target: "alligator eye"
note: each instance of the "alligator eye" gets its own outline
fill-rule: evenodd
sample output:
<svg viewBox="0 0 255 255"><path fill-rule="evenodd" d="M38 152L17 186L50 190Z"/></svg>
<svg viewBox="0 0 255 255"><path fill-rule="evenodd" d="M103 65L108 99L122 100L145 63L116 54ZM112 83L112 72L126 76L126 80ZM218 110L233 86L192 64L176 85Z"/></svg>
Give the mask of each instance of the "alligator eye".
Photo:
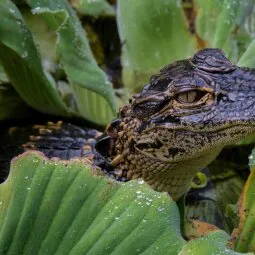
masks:
<svg viewBox="0 0 255 255"><path fill-rule="evenodd" d="M201 98L199 95L200 94L199 91L193 90L188 91L182 92L177 95L177 100L181 103L193 103Z"/></svg>

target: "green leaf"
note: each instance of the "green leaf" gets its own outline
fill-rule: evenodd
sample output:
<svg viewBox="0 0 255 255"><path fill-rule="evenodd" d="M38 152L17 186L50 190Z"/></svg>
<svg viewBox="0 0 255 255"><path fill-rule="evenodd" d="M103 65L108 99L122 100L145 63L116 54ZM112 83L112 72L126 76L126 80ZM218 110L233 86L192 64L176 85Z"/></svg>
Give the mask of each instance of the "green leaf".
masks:
<svg viewBox="0 0 255 255"><path fill-rule="evenodd" d="M238 65L241 66L253 68L255 68L255 60L254 56L255 50L255 38L250 44L240 59L239 58Z"/></svg>
<svg viewBox="0 0 255 255"><path fill-rule="evenodd" d="M206 40L207 44L213 43L212 42L212 40L214 35L216 24L217 19L222 9L222 1L220 0L211 0L206 2L202 0L195 0L196 6L197 17L196 18L196 31L200 37Z"/></svg>
<svg viewBox="0 0 255 255"><path fill-rule="evenodd" d="M115 12L112 6L105 0L98 0L94 1L88 0L72 0L71 3L74 8L76 8L77 12L81 14L95 16L95 17L102 16L114 16L115 14Z"/></svg>
<svg viewBox="0 0 255 255"><path fill-rule="evenodd" d="M196 30L198 34L202 39L206 41L207 47L221 48L225 53L232 61L237 62L239 53L238 48L236 35L240 26L244 23L246 17L249 11L252 7L254 3L253 0L244 0L246 1L238 0L234 1L230 0L210 0L208 1L196 0L196 11L198 15L196 19Z"/></svg>
<svg viewBox="0 0 255 255"><path fill-rule="evenodd" d="M40 15L47 23L52 30L56 32L58 38L56 48L60 58L60 63L61 63L70 83L73 88L73 92L76 98L79 111L84 117L99 124L105 124L115 117L116 111L116 101L113 89L107 78L106 74L99 68L93 56L83 29L77 16L66 0L62 1L58 0L57 1L33 0L27 0L28 4L33 8L32 12L35 14ZM92 104L99 105L95 110L98 113L95 115L90 113L85 107ZM92 91L96 97L96 104L93 97L91 98ZM101 115L100 109L105 109Z"/></svg>
<svg viewBox="0 0 255 255"><path fill-rule="evenodd" d="M132 181L125 183L118 183L103 176L99 176L98 170L91 166L88 161L79 159L68 161L48 160L36 152L28 152L18 157L12 162L10 175L6 182L0 185L0 254L115 254L177 254L185 242L180 235L180 221L176 205L166 193L159 193L154 191L141 181Z"/></svg>
<svg viewBox="0 0 255 255"><path fill-rule="evenodd" d="M178 254L179 255L195 255L193 254L200 255L212 255L216 254L227 255L233 255L244 254L242 253L236 252L232 250L227 247L227 242L229 241L230 237L223 231L214 231L207 236L195 239L187 243ZM245 253L248 254L254 254L252 253Z"/></svg>
<svg viewBox="0 0 255 255"><path fill-rule="evenodd" d="M245 29L251 37L254 37L255 33L255 9L254 7L249 9L249 14L246 20L245 19L244 27Z"/></svg>
<svg viewBox="0 0 255 255"><path fill-rule="evenodd" d="M218 17L216 23L214 38L212 44L213 47L217 47L223 49L229 54L230 54L231 48L231 43L232 42L228 42L229 39L231 41L231 34L237 24L237 16L239 9L241 5L241 1L239 0L235 1L229 0L224 0L222 4L221 12ZM229 45L226 45L226 41L227 43Z"/></svg>
<svg viewBox="0 0 255 255"><path fill-rule="evenodd" d="M72 115L70 111L62 101L57 91L54 83L50 76L43 69L40 57L33 40L31 32L28 29L19 11L11 1L7 0L2 0L0 3L0 14L1 18L0 27L0 58L5 71L7 74L12 84L20 95L22 99L26 101L30 106L43 112L65 116Z"/></svg>
<svg viewBox="0 0 255 255"><path fill-rule="evenodd" d="M254 168L251 172L249 177L244 187L243 193L239 202L239 212L240 220L238 229L233 233L233 239L236 240L234 244L235 250L242 252L255 251L255 223L254 219L255 211L255 205L254 201L255 187L254 183L255 181L255 173Z"/></svg>
<svg viewBox="0 0 255 255"><path fill-rule="evenodd" d="M35 43L36 44L41 56L43 68L48 72L53 73L55 73L58 66L58 62L55 45L56 43L57 38L55 33L53 33L45 21L36 15L32 14L30 8L22 8L21 11L23 17L30 31L32 32Z"/></svg>
<svg viewBox="0 0 255 255"><path fill-rule="evenodd" d="M123 44L122 61L124 76L124 83L132 90L138 91L145 82L148 82L148 78L163 66L172 62L192 55L196 50L196 43L195 38L189 31L184 13L181 7L181 1L177 0L166 0L162 1L154 0L118 0L117 17L119 32L121 40Z"/></svg>

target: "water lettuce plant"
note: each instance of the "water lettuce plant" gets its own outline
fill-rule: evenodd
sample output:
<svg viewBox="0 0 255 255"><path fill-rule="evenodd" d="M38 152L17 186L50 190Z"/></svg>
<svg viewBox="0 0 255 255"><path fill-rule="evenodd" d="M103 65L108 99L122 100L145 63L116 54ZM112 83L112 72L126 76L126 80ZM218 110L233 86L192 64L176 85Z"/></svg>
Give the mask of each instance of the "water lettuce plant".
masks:
<svg viewBox="0 0 255 255"><path fill-rule="evenodd" d="M0 185L0 254L7 254L152 254L241 254L230 249L230 244L239 246L239 242L230 242L230 236L223 231L216 228L209 228L203 233L198 226L193 225L193 232L204 235L189 242L182 237L180 229L180 219L177 206L167 193L159 193L153 190L141 180L124 183L119 183L103 176L99 169L94 168L87 160L77 159L69 161L49 160L40 153L36 152L28 152L12 160L11 171L7 181ZM244 232L241 225L239 236Z"/></svg>
<svg viewBox="0 0 255 255"><path fill-rule="evenodd" d="M50 73L45 70L42 65L42 61L38 50L35 44L32 34L28 28L20 12L14 4L10 0L5 0L0 2L0 8L2 19L0 30L0 49L2 65L12 84L26 103L34 108L43 112L63 116L82 116L98 124L105 124L115 116L116 106L113 89L104 72L98 67L89 47L85 34L74 11L66 1L27 1L31 8L32 14L41 16L48 26L51 31L56 33L57 37L55 46L59 57L59 63L63 68L67 76L72 94L76 103L77 108L73 108L63 100L57 90L56 83Z"/></svg>
<svg viewBox="0 0 255 255"><path fill-rule="evenodd" d="M118 0L116 9L106 0L91 1L87 0L25 0L21 6L19 1L1 0L0 5L0 120L27 116L28 105L41 112L63 117L76 117L86 119L96 124L105 125L116 116L117 106L121 102L117 97L109 78L98 64L89 44L89 40L82 24L83 16L116 18L122 51L121 55L124 90L130 93L136 92L148 81L149 77L163 66L173 61L192 56L194 52L205 47L217 47L222 49L231 60L241 66L255 67L254 57L255 41L252 29L246 29L254 23L253 0L227 0L193 1L167 0ZM6 181L0 185L0 254L183 254L251 254L255 251L254 224L254 170L245 185L236 174L232 165L223 166L230 171L215 173L213 181L216 187L212 192L222 213L223 230L213 226L215 219L209 206L191 206L186 208L186 216L191 219L197 210L205 214L198 221L192 220L186 221L169 195L152 191L142 180L125 183L115 182L104 176L86 160L78 159L69 161L49 160L39 153L31 152L19 156L12 161L10 175ZM254 143L254 137L239 144L239 146ZM231 189L236 192L222 197ZM225 212L234 220L226 219ZM237 205L235 204L241 192L241 197ZM204 223L200 220L206 220L213 224ZM211 165L211 169L219 167Z"/></svg>

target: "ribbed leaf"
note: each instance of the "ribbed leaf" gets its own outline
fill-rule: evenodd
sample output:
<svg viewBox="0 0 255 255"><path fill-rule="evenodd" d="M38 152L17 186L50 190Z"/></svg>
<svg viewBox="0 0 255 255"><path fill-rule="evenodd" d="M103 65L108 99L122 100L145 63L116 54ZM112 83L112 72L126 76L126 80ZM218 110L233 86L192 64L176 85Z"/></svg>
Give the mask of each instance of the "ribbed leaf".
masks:
<svg viewBox="0 0 255 255"><path fill-rule="evenodd" d="M245 185L241 199L239 203L239 211L240 221L238 229L233 233L234 240L236 240L234 245L236 250L242 252L246 252L251 251L255 252L255 223L254 219L255 211L255 205L254 201L255 187L254 183L255 181L255 169L253 169Z"/></svg>
<svg viewBox="0 0 255 255"><path fill-rule="evenodd" d="M195 0L197 13L198 14L196 20L196 31L200 37L204 39L207 43L208 44L212 43L212 40L214 35L216 24L217 19L222 9L222 1L220 0L210 0L206 2L202 0Z"/></svg>
<svg viewBox="0 0 255 255"><path fill-rule="evenodd" d="M177 0L166 0L162 1L154 0L118 0L117 18L119 31L121 40L123 44L122 61L124 76L124 81L127 86L136 91L147 82L149 77L156 72L163 66L176 60L186 58L192 55L196 50L197 45L194 36L190 33L186 22L184 13L181 7L181 1Z"/></svg>
<svg viewBox="0 0 255 255"><path fill-rule="evenodd" d="M247 15L254 4L253 0L238 0L234 1L230 0L210 0L206 1L200 0L196 0L196 10L198 14L196 21L196 30L198 34L202 39L206 41L207 47L221 48L225 53L231 60L236 62L238 59L238 47L236 38L236 34L239 28L244 22Z"/></svg>
<svg viewBox="0 0 255 255"><path fill-rule="evenodd" d="M86 160L58 161L51 161L34 152L21 155L12 162L10 175L7 181L0 186L0 254L7 254L101 254L177 254L185 242L180 234L178 209L175 204L166 193L159 193L152 190L145 184L140 181L131 181L125 184L112 181L105 177L97 175L96 170L92 168Z"/></svg>
<svg viewBox="0 0 255 255"><path fill-rule="evenodd" d="M62 101L57 91L54 83L50 76L44 72L39 54L34 43L31 32L28 29L19 11L11 1L7 0L2 0L0 3L0 14L1 18L0 27L0 58L4 68L11 82L22 98L24 100L31 106L43 112L61 115L70 115L70 111Z"/></svg>
<svg viewBox="0 0 255 255"><path fill-rule="evenodd" d="M98 66L92 54L84 31L75 13L66 0L62 1L58 0L56 1L52 0L48 1L42 0L27 0L28 4L33 8L33 13L41 16L47 23L51 29L57 33L58 38L56 46L60 58L60 62L63 66L69 81L72 85L74 94L76 98L79 111L84 117L99 124L105 124L115 117L116 109L116 105L114 93L110 83L107 79L106 75ZM98 95L97 96L96 102L99 108L107 110L101 115L100 111L95 115L83 109L88 105L95 104L94 97L90 98L88 95L91 91ZM107 112L107 116L105 118L105 112Z"/></svg>

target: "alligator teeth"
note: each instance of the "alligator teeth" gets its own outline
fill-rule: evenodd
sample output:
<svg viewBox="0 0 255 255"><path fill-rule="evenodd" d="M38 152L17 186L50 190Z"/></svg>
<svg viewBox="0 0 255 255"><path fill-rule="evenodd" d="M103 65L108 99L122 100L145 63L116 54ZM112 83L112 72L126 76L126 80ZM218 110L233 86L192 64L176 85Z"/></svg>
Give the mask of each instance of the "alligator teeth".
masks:
<svg viewBox="0 0 255 255"><path fill-rule="evenodd" d="M121 159L124 157L122 155L118 155L111 161L111 165L114 166L118 165L121 161Z"/></svg>
<svg viewBox="0 0 255 255"><path fill-rule="evenodd" d="M41 139L43 137L39 136L30 135L29 138L30 141L37 141Z"/></svg>
<svg viewBox="0 0 255 255"><path fill-rule="evenodd" d="M43 128L40 128L39 130L39 134L42 135L51 134L52 132L52 130Z"/></svg>

